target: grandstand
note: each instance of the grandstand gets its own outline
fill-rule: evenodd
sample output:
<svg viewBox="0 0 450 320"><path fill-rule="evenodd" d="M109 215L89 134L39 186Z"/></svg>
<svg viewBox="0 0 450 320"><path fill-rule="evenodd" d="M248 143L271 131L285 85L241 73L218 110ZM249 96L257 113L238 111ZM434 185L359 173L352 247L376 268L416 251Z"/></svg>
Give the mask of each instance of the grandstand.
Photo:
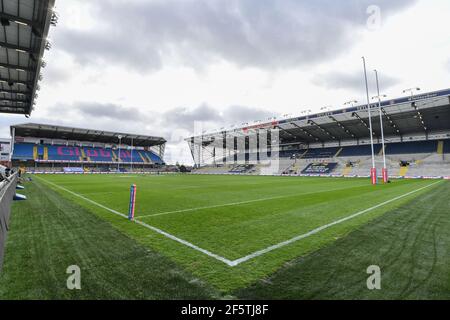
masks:
<svg viewBox="0 0 450 320"><path fill-rule="evenodd" d="M38 83L43 77L40 70L46 66L46 62L42 59L45 51L51 49L51 44L47 38L50 27L57 24L58 18L53 9L56 0L22 0L20 1L2 1L2 9L0 13L1 24L3 31L0 36L0 113L22 114L29 116L33 110L38 95L37 92L40 88Z"/></svg>
<svg viewBox="0 0 450 320"><path fill-rule="evenodd" d="M11 135L14 142L12 152L12 163L14 167L20 167L29 172L56 172L77 173L88 172L145 171L161 167L164 163L163 159L166 140L160 137L156 137L76 128L29 123L11 126Z"/></svg>
<svg viewBox="0 0 450 320"><path fill-rule="evenodd" d="M370 175L371 161L371 149L367 106L361 105L315 114L265 123L260 123L227 131L214 132L187 138L196 167L195 173L224 174L315 175L357 176L366 177ZM391 177L450 177L450 88L420 95L382 101L381 108L385 138L386 165ZM381 132L378 104L371 104L370 108L372 115L375 161L379 169L383 166ZM237 165L243 167L253 165L252 170L236 170ZM277 139L269 138L277 135Z"/></svg>
<svg viewBox="0 0 450 320"><path fill-rule="evenodd" d="M47 37L51 26L56 26L58 18L54 10L55 0L23 0L19 1L1 1L0 22L3 30L0 34L0 114L19 114L29 116L33 110L40 89L39 81L43 79L41 71L47 64L43 59L45 50L49 50L52 46ZM0 176L0 270L2 266L4 246L8 230L10 212L17 182L17 174L13 174L9 181ZM10 139L0 139L0 165L10 166Z"/></svg>

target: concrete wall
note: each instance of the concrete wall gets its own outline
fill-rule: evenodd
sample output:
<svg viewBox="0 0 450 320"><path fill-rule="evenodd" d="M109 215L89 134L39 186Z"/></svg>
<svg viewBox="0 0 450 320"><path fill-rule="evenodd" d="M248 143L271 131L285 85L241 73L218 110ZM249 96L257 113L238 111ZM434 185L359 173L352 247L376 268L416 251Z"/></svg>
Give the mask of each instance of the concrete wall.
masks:
<svg viewBox="0 0 450 320"><path fill-rule="evenodd" d="M3 263L4 250L7 234L11 209L11 204L13 200L15 194L17 181L17 173L11 177L9 182L6 181L0 182L0 272L2 267Z"/></svg>

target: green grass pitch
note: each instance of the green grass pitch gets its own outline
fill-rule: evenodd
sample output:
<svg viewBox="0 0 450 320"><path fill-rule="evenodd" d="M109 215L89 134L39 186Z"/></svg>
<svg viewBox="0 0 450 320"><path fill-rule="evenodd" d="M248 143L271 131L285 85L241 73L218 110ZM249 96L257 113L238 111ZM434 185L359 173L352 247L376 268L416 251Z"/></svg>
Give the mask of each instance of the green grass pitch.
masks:
<svg viewBox="0 0 450 320"><path fill-rule="evenodd" d="M116 231L119 244L114 244L113 236L109 235L109 245L123 253L129 249L124 243L133 242L129 246L132 253L134 244L155 254L178 273L186 273L184 291L202 297L235 295L257 299L264 288L255 285L261 280L277 275L295 261L327 250L353 235L355 231L379 221L385 221L384 214L394 212L437 189L449 186L447 182L428 180L394 180L391 184L373 186L365 179L241 176L177 175L39 175L28 186L35 191L28 196L35 197L42 193L51 192L65 202L54 206L65 212L67 203L72 203L96 218L86 221L90 239L96 244L96 227L106 223ZM140 224L129 221L116 213L127 214L129 202L129 188L131 184L137 184L136 219ZM132 257L127 262L128 268L145 269L143 265L134 266ZM20 215L16 208L30 206L25 202L16 205L15 214ZM361 244L355 239L349 248L356 248ZM297 298L292 292L286 296L279 294L281 298ZM130 294L131 297L156 297L151 295ZM365 268L361 274L364 285ZM156 298L171 294L167 291ZM11 238L17 237L13 228ZM374 265L378 261L366 261ZM203 296L195 290L203 290ZM76 217L76 209L72 209L73 213Z"/></svg>

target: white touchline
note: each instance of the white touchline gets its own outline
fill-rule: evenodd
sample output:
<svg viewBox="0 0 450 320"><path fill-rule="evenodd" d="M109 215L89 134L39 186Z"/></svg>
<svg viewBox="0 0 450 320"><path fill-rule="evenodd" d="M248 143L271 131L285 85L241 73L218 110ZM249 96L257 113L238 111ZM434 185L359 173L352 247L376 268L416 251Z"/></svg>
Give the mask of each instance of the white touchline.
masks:
<svg viewBox="0 0 450 320"><path fill-rule="evenodd" d="M330 189L321 191L293 194L278 196L262 198L237 202L228 203L208 206L192 208L164 212L146 215L140 216L136 218L141 220L145 218L173 214L177 213L190 212L208 209L231 206L235 206L239 205L265 201L292 197L308 195L328 192L348 189L355 188L354 185L350 187ZM363 186L365 185L360 185Z"/></svg>
<svg viewBox="0 0 450 320"><path fill-rule="evenodd" d="M257 251L241 258L234 260L230 260L199 247L189 242L172 235L162 230L147 224L141 221L137 220L133 222L158 233L164 236L180 243L224 263L231 267L237 266L242 263L272 251L288 245L308 237L333 226L349 220L385 205L403 198L432 186L443 181L441 180L425 186L376 205L372 207L335 221L312 230L306 233L290 239ZM38 178L45 182L84 200L122 217L128 219L128 216L98 203L81 195L56 184L39 177Z"/></svg>
<svg viewBox="0 0 450 320"><path fill-rule="evenodd" d="M232 261L197 246L189 242L168 233L162 230L152 226L140 221L135 220L134 222L142 226L158 233L164 236L180 243L191 248L218 260L230 266L233 266ZM65 188L54 183L38 177L42 181L71 194L86 201L106 210L124 218L128 220L128 216L115 210L109 208L96 202L81 195Z"/></svg>
<svg viewBox="0 0 450 320"><path fill-rule="evenodd" d="M438 181L431 184L407 193L384 202L372 207L343 218L322 226L312 230L304 234L295 237L290 239L268 247L264 249L260 250L241 258L232 261L232 266L235 266L254 258L293 243L300 240L308 237L326 229L333 226L349 220L373 210L400 199L408 196L415 193L432 186L442 181Z"/></svg>

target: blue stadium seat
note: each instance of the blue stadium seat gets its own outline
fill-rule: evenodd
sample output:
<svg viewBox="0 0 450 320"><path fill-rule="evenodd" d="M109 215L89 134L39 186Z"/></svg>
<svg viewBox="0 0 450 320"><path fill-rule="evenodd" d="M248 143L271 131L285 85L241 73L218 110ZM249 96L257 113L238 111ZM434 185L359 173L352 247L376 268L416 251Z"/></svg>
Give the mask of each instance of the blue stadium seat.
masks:
<svg viewBox="0 0 450 320"><path fill-rule="evenodd" d="M340 148L336 147L332 147L334 148L325 148L309 149L308 151L302 158L306 159L323 158L329 158L333 157L337 153Z"/></svg>
<svg viewBox="0 0 450 320"><path fill-rule="evenodd" d="M349 146L343 147L343 149L339 155L339 157L367 156L371 156L372 152L371 149L371 145L360 145L358 146ZM377 154L381 151L381 144L374 144L374 153Z"/></svg>
<svg viewBox="0 0 450 320"><path fill-rule="evenodd" d="M432 153L437 152L437 147L438 141L418 141L414 142L391 143L386 145L386 155L405 154L411 154L428 153Z"/></svg>
<svg viewBox="0 0 450 320"><path fill-rule="evenodd" d="M64 161L80 161L81 152L80 151L78 147L63 146L45 145L48 149L48 160L52 160L57 161L57 160Z"/></svg>
<svg viewBox="0 0 450 320"><path fill-rule="evenodd" d="M114 162L116 157L119 155L119 151L110 148L92 147L79 147L59 145L37 145L37 152L40 159L44 158L45 149L47 148L48 152L48 160L53 161L81 161L87 159L93 162ZM160 164L164 164L164 162L161 158L151 151L122 149L120 152L120 158L122 162L129 163L150 163L150 161L143 159L150 159L152 163ZM16 143L14 148L13 159L16 160L34 160L34 150L35 144L25 143Z"/></svg>
<svg viewBox="0 0 450 320"><path fill-rule="evenodd" d="M33 152L34 144L24 143L16 143L14 146L14 150L12 158L16 160L33 160Z"/></svg>
<svg viewBox="0 0 450 320"><path fill-rule="evenodd" d="M445 140L444 143L444 153L449 154L450 154L450 140Z"/></svg>

